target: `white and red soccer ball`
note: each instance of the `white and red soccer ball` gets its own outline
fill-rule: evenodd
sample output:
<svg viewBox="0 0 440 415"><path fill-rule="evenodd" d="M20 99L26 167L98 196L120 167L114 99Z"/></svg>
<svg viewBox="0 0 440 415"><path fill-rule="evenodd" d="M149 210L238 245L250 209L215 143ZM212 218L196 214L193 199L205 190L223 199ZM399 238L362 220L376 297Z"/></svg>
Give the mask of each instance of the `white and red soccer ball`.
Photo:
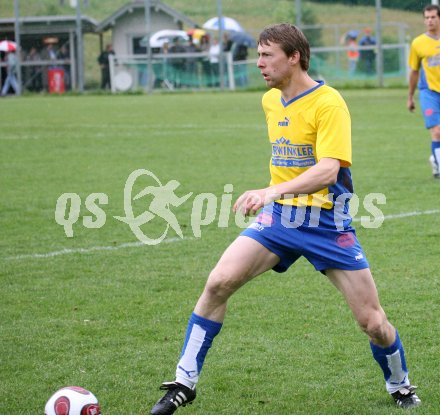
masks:
<svg viewBox="0 0 440 415"><path fill-rule="evenodd" d="M81 387L73 386L69 386L60 389L51 396L47 402L45 408L45 415L101 415L100 406L97 399L93 393Z"/></svg>

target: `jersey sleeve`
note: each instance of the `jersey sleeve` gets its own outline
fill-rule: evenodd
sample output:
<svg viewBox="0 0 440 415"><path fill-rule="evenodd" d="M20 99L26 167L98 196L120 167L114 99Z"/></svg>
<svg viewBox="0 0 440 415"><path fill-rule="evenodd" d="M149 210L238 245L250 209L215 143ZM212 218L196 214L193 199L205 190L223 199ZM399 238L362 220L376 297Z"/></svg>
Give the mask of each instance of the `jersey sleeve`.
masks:
<svg viewBox="0 0 440 415"><path fill-rule="evenodd" d="M420 67L421 62L421 58L419 56L417 52L417 46L415 41L413 41L411 45L410 50L408 62L410 68L415 71L418 71Z"/></svg>
<svg viewBox="0 0 440 415"><path fill-rule="evenodd" d="M351 126L351 122L350 115L346 107L339 105L330 105L325 107L318 113L318 123L316 149L317 160L328 157L340 160L342 167L349 167L352 163Z"/></svg>

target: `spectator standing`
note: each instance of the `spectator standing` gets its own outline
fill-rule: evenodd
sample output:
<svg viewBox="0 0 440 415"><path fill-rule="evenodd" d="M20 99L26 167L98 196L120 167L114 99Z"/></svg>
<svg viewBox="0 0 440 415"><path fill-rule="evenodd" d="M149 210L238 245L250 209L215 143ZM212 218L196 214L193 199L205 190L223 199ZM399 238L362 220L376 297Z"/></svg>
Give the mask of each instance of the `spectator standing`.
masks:
<svg viewBox="0 0 440 415"><path fill-rule="evenodd" d="M41 56L43 61L49 61L46 65L45 69L43 72L43 86L45 90L49 90L49 70L57 68L56 67L55 63L51 64L51 61L56 61L57 57L57 53L54 45L55 39L47 39L46 42L49 42L46 47L42 52Z"/></svg>
<svg viewBox="0 0 440 415"><path fill-rule="evenodd" d="M27 80L26 84L29 86L29 90L33 92L40 92L43 88L42 67L38 65L33 64L29 66L28 65L26 70ZM32 46L25 58L26 61L32 63L37 62L41 60L40 54L35 46Z"/></svg>
<svg viewBox="0 0 440 415"><path fill-rule="evenodd" d="M354 30L351 30L344 35L340 43L347 45L347 57L349 65L349 75L352 76L355 74L359 57L358 43L357 40L358 35L358 31Z"/></svg>
<svg viewBox="0 0 440 415"><path fill-rule="evenodd" d="M43 60L54 61L57 59L57 52L53 43L48 43L46 47L43 51L42 54L42 58ZM56 66L52 65L48 65L51 67L49 68L53 68Z"/></svg>
<svg viewBox="0 0 440 415"><path fill-rule="evenodd" d="M193 56L188 56L185 63L185 74L186 72L185 80L185 84L190 87L193 87L197 85L198 80L197 61L197 57ZM200 50L194 42L193 38L190 36L190 40L186 50L189 54L192 54L200 52Z"/></svg>
<svg viewBox="0 0 440 415"><path fill-rule="evenodd" d="M184 74L185 68L185 57L170 57L169 61L171 66L172 74L172 79L173 85L177 88L181 87L182 83L182 78ZM186 53L186 49L184 45L182 45L181 40L177 35L173 40L170 48L169 49L169 54L177 54Z"/></svg>
<svg viewBox="0 0 440 415"><path fill-rule="evenodd" d="M248 54L248 50L247 46L243 43L238 42L234 42L231 49L233 61L234 61L234 74L237 87L238 86L246 86L248 82L247 70L247 66L246 61Z"/></svg>
<svg viewBox="0 0 440 415"><path fill-rule="evenodd" d="M64 78L65 88L70 89L71 84L70 67L70 63L63 63L61 66L64 72ZM68 49L66 45L62 45L57 54L57 58L61 60L68 61L70 61L70 54Z"/></svg>
<svg viewBox="0 0 440 415"><path fill-rule="evenodd" d="M1 96L5 96L8 92L10 87L13 88L16 95L20 95L20 86L17 80L17 73L18 65L17 58L15 52L8 52L6 55L7 71L7 75L3 86L1 92Z"/></svg>
<svg viewBox="0 0 440 415"><path fill-rule="evenodd" d="M162 88L163 84L169 82L167 79L168 75L167 74L167 58L168 57L164 56L161 61L156 61L153 63L154 81L154 88ZM168 53L169 45L168 41L165 41L162 46L158 51L159 54L167 55ZM167 86L169 85L164 85Z"/></svg>
<svg viewBox="0 0 440 415"><path fill-rule="evenodd" d="M220 85L219 74L219 66L220 48L219 41L215 38L213 38L209 50L210 74L210 79L209 86L213 87L214 86L216 87Z"/></svg>
<svg viewBox="0 0 440 415"><path fill-rule="evenodd" d="M365 50L360 48L360 63L359 61L360 70L368 74L373 74L375 71L375 60L376 54L374 49L369 49ZM376 39L372 36L372 32L370 28L364 28L364 35L359 42L359 46L371 46L376 45Z"/></svg>
<svg viewBox="0 0 440 415"><path fill-rule="evenodd" d="M230 52L233 46L233 42L228 32L224 32L223 37L223 51L225 52Z"/></svg>
<svg viewBox="0 0 440 415"><path fill-rule="evenodd" d="M100 66L101 70L101 89L111 89L110 69L109 56L115 54L112 44L107 44L105 50L99 55L97 60Z"/></svg>
<svg viewBox="0 0 440 415"><path fill-rule="evenodd" d="M201 61L202 69L203 81L205 86L210 86L211 78L211 73L210 60L209 56L204 56ZM209 54L210 44L209 36L205 34L206 35L201 35L199 49L200 47L200 52L207 53Z"/></svg>

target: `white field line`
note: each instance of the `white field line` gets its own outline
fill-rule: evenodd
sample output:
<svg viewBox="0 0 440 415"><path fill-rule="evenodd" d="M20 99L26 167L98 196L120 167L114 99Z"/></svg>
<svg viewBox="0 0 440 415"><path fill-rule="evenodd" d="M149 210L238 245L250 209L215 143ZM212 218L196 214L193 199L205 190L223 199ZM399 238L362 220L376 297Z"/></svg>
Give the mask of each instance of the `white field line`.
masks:
<svg viewBox="0 0 440 415"><path fill-rule="evenodd" d="M424 215L428 215L440 213L440 209L432 209L434 210L420 211L416 211L404 213L381 216L375 217L375 219L384 219L382 220L399 219L409 217ZM357 217L353 218L353 222L360 222L362 218L355 218Z"/></svg>
<svg viewBox="0 0 440 415"><path fill-rule="evenodd" d="M49 258L62 255L79 253L81 254L88 253L96 251L113 251L128 248L147 246L143 243L139 241L137 242L124 243L119 245L113 246L98 246L86 248L82 248L64 249L57 251L39 254L38 253L32 254L26 254L9 257L5 258L8 260L16 260L34 258L38 259L41 258ZM168 243L173 243L182 241L182 238L175 237L171 238L164 239L161 243L167 244ZM183 238L186 240L194 238Z"/></svg>
<svg viewBox="0 0 440 415"><path fill-rule="evenodd" d="M33 258L37 259L42 258L49 258L61 255L80 253L80 254L93 252L96 251L111 251L129 248L133 248L145 246L145 244L141 242L131 242L113 246L98 246L86 248L64 249L57 251L39 254L38 253L32 254L25 254L4 258L8 260L16 260ZM404 213L387 215L376 218L386 220L399 219L416 216L437 214L440 213L440 209L431 209L433 210L420 211L416 211ZM168 238L162 241L162 243L173 243L182 241L183 240L175 236L174 238ZM360 222L361 218L354 217L353 222ZM184 240L189 240L195 238L184 238Z"/></svg>

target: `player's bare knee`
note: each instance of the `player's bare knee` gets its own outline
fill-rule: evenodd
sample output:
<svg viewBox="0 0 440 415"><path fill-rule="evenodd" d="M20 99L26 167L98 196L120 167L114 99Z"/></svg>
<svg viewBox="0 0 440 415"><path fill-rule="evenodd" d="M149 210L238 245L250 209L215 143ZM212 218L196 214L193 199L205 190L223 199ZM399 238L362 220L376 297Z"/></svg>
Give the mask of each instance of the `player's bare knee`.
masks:
<svg viewBox="0 0 440 415"><path fill-rule="evenodd" d="M205 291L208 296L214 299L221 300L226 300L236 291L237 287L237 283L234 278L230 276L230 275L219 270L214 269L211 273L205 288Z"/></svg>
<svg viewBox="0 0 440 415"><path fill-rule="evenodd" d="M370 338L375 339L382 339L386 337L387 333L387 321L385 315L381 312L374 312L367 314L364 318L359 321L359 324L361 328Z"/></svg>

